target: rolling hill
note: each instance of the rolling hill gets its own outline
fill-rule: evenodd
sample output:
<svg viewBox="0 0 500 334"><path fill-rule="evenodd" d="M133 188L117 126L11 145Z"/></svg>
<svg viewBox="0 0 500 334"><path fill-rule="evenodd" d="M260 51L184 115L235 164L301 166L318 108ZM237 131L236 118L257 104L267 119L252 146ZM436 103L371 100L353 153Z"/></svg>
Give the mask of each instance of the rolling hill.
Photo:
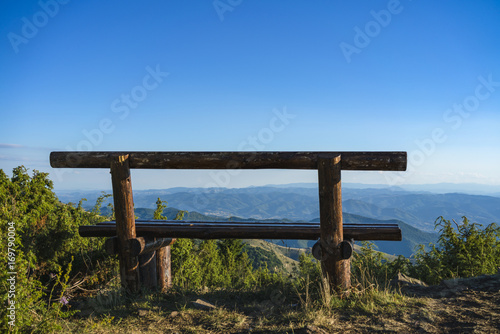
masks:
<svg viewBox="0 0 500 334"><path fill-rule="evenodd" d="M407 257L411 256L415 251L416 246L420 244L428 245L437 241L437 234L423 231L409 225L402 221L393 219L391 220L380 220L347 213L343 213L343 218L345 223L394 223L398 224L402 231L403 239L401 242L391 241L372 241L376 246L378 251L392 255L403 255ZM184 220L221 221L240 221L242 222L255 220L251 219L238 217L222 218L215 216L208 216L193 211L188 213L184 216ZM276 245L287 248L310 248L317 241L313 240L266 240ZM154 210L147 208L136 208L135 213L138 219L152 219ZM175 218L179 210L174 208L165 208L163 215L170 219ZM102 214L109 215L109 208L103 207L101 210ZM320 222L318 218L312 220L312 222Z"/></svg>
<svg viewBox="0 0 500 334"><path fill-rule="evenodd" d="M379 241L375 243L383 253L409 256L414 252L417 245L436 241L436 234L434 230L434 222L440 216L450 219L460 220L461 216L467 216L472 221L485 225L500 221L500 198L492 196L451 193L440 194L427 192L412 192L397 188L376 188L344 187L342 192L344 217L344 222L385 222L398 223L403 233L403 242ZM137 217L145 219L152 218L157 197L167 201L169 206L163 214L171 219L175 217L178 208L190 212L185 216L185 220L212 220L229 219L242 221L272 219L277 220L311 221L319 217L319 205L317 188L310 185L290 185L288 186L270 186L233 189L221 188L180 188L134 191L134 199ZM84 206L91 207L100 193L96 192L64 192L58 195L62 202L78 202L83 196L89 200ZM301 248L311 246L314 241L300 240L272 240L275 244ZM110 209L104 208L104 213Z"/></svg>
<svg viewBox="0 0 500 334"><path fill-rule="evenodd" d="M319 203L317 189L310 187L275 187L267 186L232 189L220 188L205 189L201 188L178 188L159 190L134 191L134 201L137 208L154 208L157 197L167 201L169 206L190 212L195 211L205 215L224 217L236 216L257 219L270 219L311 220L319 216ZM343 187L343 212L381 220L397 219L417 228L430 232L434 230L434 222L440 215L448 219L459 219L466 215L471 221L486 225L500 221L500 197L456 193L440 194L424 192L410 192L395 188L368 188L364 189ZM82 192L57 194L62 202L77 202L85 196L89 201L83 205L91 208L100 192L90 193Z"/></svg>

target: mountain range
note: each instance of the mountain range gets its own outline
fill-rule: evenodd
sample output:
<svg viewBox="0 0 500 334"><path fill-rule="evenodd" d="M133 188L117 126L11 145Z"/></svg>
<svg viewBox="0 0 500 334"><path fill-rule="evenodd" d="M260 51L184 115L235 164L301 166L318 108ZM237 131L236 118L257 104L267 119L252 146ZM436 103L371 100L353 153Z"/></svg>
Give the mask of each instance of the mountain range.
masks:
<svg viewBox="0 0 500 334"><path fill-rule="evenodd" d="M437 235L434 229L434 223L438 217L442 216L446 219L454 219L459 221L463 215L473 222L485 225L500 221L500 197L459 193L437 193L417 191L409 191L399 188L362 188L355 185L351 187L344 185L342 190L344 221L349 222L377 223L386 222L398 223L403 233L403 242L376 241L379 250L389 254L410 256L418 245L437 241ZM137 216L146 219L151 218L158 197L167 202L169 207L163 214L172 219L177 210L185 210L189 212L185 220L216 220L232 218L232 220L279 219L310 221L318 220L319 214L319 203L317 186L313 184L296 184L290 185L253 187L232 189L228 188L175 188L156 190L144 190L134 191L134 201ZM57 192L60 201L77 203L82 198L89 199L83 207L91 208L100 192ZM290 247L310 247L315 241L288 241L284 244ZM283 241L275 241L281 245Z"/></svg>
<svg viewBox="0 0 500 334"><path fill-rule="evenodd" d="M266 186L233 189L223 188L177 188L157 190L144 190L134 191L135 208L154 208L158 197L167 202L169 206L182 210L198 212L202 214L226 217L234 216L257 219L273 219L310 220L319 217L319 202L317 189L313 187L283 187ZM500 197L459 193L440 194L427 192L414 192L391 188L368 188L364 189L343 187L342 194L344 212L380 220L395 219L400 220L414 227L427 231L434 231L434 221L441 216L450 219L460 220L462 216L467 216L471 221L486 225L500 221ZM71 192L57 193L62 202L78 202L82 197L89 200L83 205L91 208L100 192Z"/></svg>
<svg viewBox="0 0 500 334"><path fill-rule="evenodd" d="M426 232L418 229L398 220L380 220L347 213L343 213L343 219L345 223L394 223L398 224L402 232L403 239L401 242L389 241L374 241L377 250L390 255L403 255L408 257L415 253L416 246L420 244L428 245L437 241L438 235L433 232ZM248 222L254 220L250 218L233 217L229 218L221 218L217 216L207 216L194 211L190 211L184 215L184 220L189 221L225 221ZM289 248L311 248L317 240L266 240L272 243ZM135 213L137 219L153 219L154 209L144 208L136 208ZM169 207L164 210L163 215L170 219L176 217L179 210L175 208ZM110 211L109 207L103 207L100 212L104 215L109 215ZM319 222L319 217L310 221L313 222Z"/></svg>

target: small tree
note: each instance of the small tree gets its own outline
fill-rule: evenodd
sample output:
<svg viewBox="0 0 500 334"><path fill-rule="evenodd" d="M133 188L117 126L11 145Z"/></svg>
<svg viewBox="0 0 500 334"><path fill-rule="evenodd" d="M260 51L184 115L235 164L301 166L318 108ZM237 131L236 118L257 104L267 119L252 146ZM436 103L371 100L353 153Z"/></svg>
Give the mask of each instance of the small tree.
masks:
<svg viewBox="0 0 500 334"><path fill-rule="evenodd" d="M224 280L224 285L228 287L240 287L247 284L247 283L250 278L252 270L252 266L247 253L245 250L245 243L240 239L225 239L219 241L218 245L222 264L222 268Z"/></svg>
<svg viewBox="0 0 500 334"><path fill-rule="evenodd" d="M415 257L416 262L412 270L415 276L431 284L435 284L444 279L475 276L483 274L491 274L495 273L500 265L500 227L494 223L490 224L486 228L482 228L482 224L470 223L468 219L464 216L461 224L439 217L435 223L435 227L439 229L440 235L437 245L431 245L431 250L427 253L422 245L421 245Z"/></svg>
<svg viewBox="0 0 500 334"><path fill-rule="evenodd" d="M171 261L173 276L173 283L184 288L191 289L195 289L201 287L202 281L202 276L200 270L200 262L195 243L190 239L177 239L171 249ZM167 202L158 197L156 203L156 208L153 215L153 219L162 220L167 220L168 218L163 216L163 212L167 207ZM174 220L182 220L186 212L186 211L179 210Z"/></svg>
<svg viewBox="0 0 500 334"><path fill-rule="evenodd" d="M160 220L167 220L167 218L168 217L162 216L162 214L164 210L167 206L167 201L162 201L159 196L156 202L156 209L154 212L153 219Z"/></svg>

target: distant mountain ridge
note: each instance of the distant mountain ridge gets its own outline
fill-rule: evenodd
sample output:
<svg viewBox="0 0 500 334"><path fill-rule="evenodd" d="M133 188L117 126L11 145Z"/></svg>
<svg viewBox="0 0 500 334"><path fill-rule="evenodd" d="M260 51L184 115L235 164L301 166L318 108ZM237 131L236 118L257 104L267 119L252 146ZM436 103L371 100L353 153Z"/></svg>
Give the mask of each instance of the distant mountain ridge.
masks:
<svg viewBox="0 0 500 334"><path fill-rule="evenodd" d="M447 193L460 193L474 195L485 195L497 197L500 197L500 185L469 183L446 183L424 184L408 184L389 186L386 184L368 184L343 182L343 187L354 189L384 189L396 191L400 191L432 193L442 194ZM297 187L304 188L313 188L317 189L317 183L289 183L291 184L274 185L270 184L265 186L281 188Z"/></svg>
<svg viewBox="0 0 500 334"><path fill-rule="evenodd" d="M287 187L276 187L270 186L235 189L219 188L179 188L156 190L142 190L134 192L134 203L136 208L147 208L154 209L157 198L167 201L169 206L183 210L199 212L204 215L224 217L234 216L257 219L270 219L311 220L319 217L319 202L317 189L310 187L296 187L291 185ZM459 220L463 216L467 216L471 221L486 225L500 221L500 197L454 193L443 194L411 192L398 189L378 188L357 189L345 186L342 191L344 212L374 219L384 220L397 219L414 227L430 232L434 230L434 222L439 216ZM83 206L92 207L99 193L57 193L62 202L78 202L83 196L90 200Z"/></svg>
<svg viewBox="0 0 500 334"><path fill-rule="evenodd" d="M420 244L428 245L430 243L436 243L438 235L434 233L422 231L403 222L395 219L389 220L380 220L347 213L343 213L343 219L345 223L394 223L398 224L402 232L403 240L399 242L393 241L374 241L373 243L377 246L377 250L392 255L403 255L408 257L414 254L416 246ZM235 221L246 222L254 220L240 217L222 218L215 216L207 216L194 211L190 211L184 216L184 220L189 221L194 221L198 220L205 221ZM317 240L281 240L266 240L280 246L296 248L310 248ZM144 208L136 208L135 213L138 219L153 219L154 209ZM163 215L172 220L177 214L179 210L175 208L169 207L164 210ZM110 212L109 207L103 207L100 212L107 216ZM318 218L312 220L312 222L320 222Z"/></svg>

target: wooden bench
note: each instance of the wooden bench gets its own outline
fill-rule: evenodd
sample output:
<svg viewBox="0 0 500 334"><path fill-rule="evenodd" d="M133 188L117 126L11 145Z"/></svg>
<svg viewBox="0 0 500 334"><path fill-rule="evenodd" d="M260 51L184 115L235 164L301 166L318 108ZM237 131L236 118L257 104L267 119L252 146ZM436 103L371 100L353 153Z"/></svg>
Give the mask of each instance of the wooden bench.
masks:
<svg viewBox="0 0 500 334"><path fill-rule="evenodd" d="M107 253L118 254L122 286L131 291L138 291L141 286L167 288L171 282L170 267L170 245L178 238L219 239L230 238L253 239L290 239L319 240L312 251L321 261L322 269L332 288L342 291L350 287L350 257L352 253L352 240L402 240L401 231L396 224L343 224L341 196L341 170L363 170L406 171L407 159L406 152L51 152L50 165L55 168L109 168L111 172L116 221L87 226L81 226L79 232L82 237L111 237L106 242ZM320 223L268 221L246 222L229 222L175 221L135 220L130 172L130 168L154 169L318 169L320 213Z"/></svg>

